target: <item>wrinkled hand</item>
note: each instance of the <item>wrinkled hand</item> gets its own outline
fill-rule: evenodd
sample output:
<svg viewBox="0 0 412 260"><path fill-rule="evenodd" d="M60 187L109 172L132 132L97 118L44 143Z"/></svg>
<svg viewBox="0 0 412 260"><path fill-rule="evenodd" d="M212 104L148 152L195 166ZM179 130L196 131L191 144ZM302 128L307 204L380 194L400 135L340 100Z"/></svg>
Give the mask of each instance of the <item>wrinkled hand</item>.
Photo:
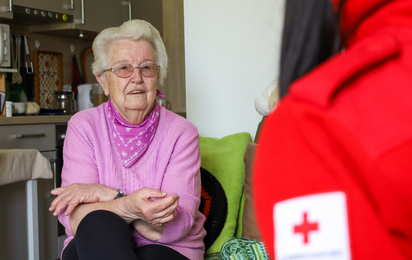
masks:
<svg viewBox="0 0 412 260"><path fill-rule="evenodd" d="M83 184L78 183L63 187L57 188L51 191L51 195L58 195L51 204L49 211L54 211L53 215L55 216L59 215L62 210L66 207L65 215L69 215L74 209L78 205L82 203L92 203L102 201L106 201L113 200L117 193L116 189L99 184Z"/></svg>
<svg viewBox="0 0 412 260"><path fill-rule="evenodd" d="M124 202L122 205L122 209L129 221L129 223L137 219L140 219L149 223L154 227L158 227L165 223L169 222L174 218L174 214L176 209L179 204L179 198L177 194L173 194L166 197L167 194L160 191L156 189L148 188L142 188L127 196L122 198Z"/></svg>
<svg viewBox="0 0 412 260"><path fill-rule="evenodd" d="M139 219L133 222L133 226L135 230L137 230L140 235L152 241L157 241L161 238L163 233L164 225L161 225L157 227L152 226L151 224L143 220Z"/></svg>

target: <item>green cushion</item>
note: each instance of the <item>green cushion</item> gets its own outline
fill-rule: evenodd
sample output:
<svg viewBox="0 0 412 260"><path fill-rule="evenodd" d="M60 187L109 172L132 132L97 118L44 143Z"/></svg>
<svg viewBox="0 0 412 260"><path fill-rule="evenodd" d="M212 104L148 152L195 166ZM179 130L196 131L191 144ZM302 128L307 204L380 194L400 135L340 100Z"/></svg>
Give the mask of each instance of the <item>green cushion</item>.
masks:
<svg viewBox="0 0 412 260"><path fill-rule="evenodd" d="M199 138L199 142L201 157L201 166L215 176L222 186L226 194L228 205L228 212L225 225L220 235L206 252L208 254L219 252L226 241L230 238L234 237L238 221L238 217L239 209L243 192L244 172L244 164L243 160L244 154L247 144L252 141L251 134L244 132L224 137L220 139L216 138L202 137Z"/></svg>

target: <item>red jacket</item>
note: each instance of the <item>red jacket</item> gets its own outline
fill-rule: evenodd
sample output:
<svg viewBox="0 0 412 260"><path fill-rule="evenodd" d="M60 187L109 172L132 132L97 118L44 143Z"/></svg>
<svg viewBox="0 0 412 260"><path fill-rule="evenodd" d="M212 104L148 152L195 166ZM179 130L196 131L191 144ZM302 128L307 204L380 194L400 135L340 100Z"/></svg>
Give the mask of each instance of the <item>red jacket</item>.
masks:
<svg viewBox="0 0 412 260"><path fill-rule="evenodd" d="M345 51L328 60L293 84L288 95L283 98L278 107L265 121L259 138L254 169L254 200L258 225L271 259L363 259L412 259L412 116L412 0L346 0L343 15L342 31L347 47Z"/></svg>

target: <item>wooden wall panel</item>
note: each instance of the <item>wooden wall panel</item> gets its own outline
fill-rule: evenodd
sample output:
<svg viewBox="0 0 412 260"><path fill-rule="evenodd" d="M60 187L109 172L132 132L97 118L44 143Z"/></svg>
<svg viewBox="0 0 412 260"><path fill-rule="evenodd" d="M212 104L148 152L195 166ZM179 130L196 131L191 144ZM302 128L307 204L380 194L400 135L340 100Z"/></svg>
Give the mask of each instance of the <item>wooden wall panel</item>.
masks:
<svg viewBox="0 0 412 260"><path fill-rule="evenodd" d="M163 37L168 55L169 61L168 75L163 86L159 86L159 88L166 96L171 103L171 109L173 112L186 113L186 98L185 75L185 57L184 34L183 5L183 0L163 0Z"/></svg>

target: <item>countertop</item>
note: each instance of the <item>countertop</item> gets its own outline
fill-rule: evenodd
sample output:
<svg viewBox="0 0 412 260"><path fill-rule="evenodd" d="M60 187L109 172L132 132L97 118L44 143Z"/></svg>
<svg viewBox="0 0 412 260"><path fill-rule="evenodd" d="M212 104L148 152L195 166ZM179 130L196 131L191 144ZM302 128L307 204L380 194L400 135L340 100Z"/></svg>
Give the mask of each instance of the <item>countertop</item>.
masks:
<svg viewBox="0 0 412 260"><path fill-rule="evenodd" d="M0 126L3 125L9 125L40 124L46 124L67 123L70 119L72 115L43 115L23 116L19 116L13 115L15 116L11 117L0 116ZM186 112L174 112L177 114L181 116L186 118Z"/></svg>
<svg viewBox="0 0 412 260"><path fill-rule="evenodd" d="M71 117L73 115L34 115L32 116L16 116L10 117L0 116L0 126L3 125L12 125L31 124L50 124L63 123L67 123Z"/></svg>

